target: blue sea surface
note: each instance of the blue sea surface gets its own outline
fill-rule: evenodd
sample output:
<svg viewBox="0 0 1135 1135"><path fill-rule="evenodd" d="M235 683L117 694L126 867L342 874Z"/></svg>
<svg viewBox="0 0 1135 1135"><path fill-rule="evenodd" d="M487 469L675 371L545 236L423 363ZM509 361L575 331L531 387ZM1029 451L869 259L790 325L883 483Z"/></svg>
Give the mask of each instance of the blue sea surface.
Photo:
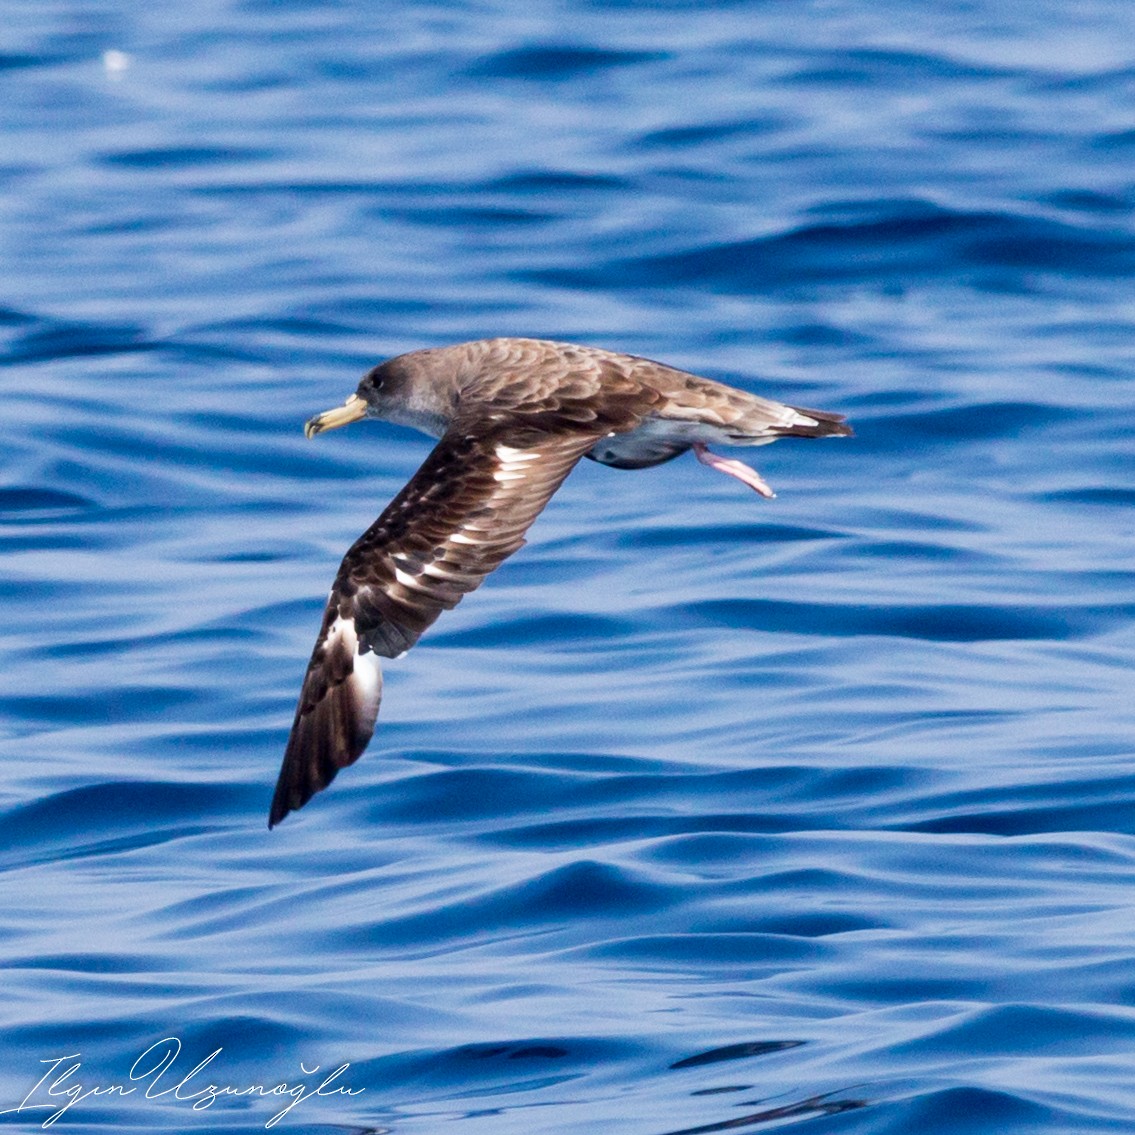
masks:
<svg viewBox="0 0 1135 1135"><path fill-rule="evenodd" d="M182 4L5 3L0 61L0 359L4 417L0 519L0 1130L668 1135L790 1129L857 1135L1132 1132L1135 1107L1135 8L1119 0L775 3L213 0ZM424 460L429 439L372 421L307 442L301 423L351 394L361 373L389 354L503 333L569 339L649 356L791 403L849 414L854 439L784 442L755 454L778 499L768 502L688 458L635 474L582 462L531 530L528 545L386 670L385 696L371 750L325 792L269 833L266 814L302 677L339 558Z"/></svg>

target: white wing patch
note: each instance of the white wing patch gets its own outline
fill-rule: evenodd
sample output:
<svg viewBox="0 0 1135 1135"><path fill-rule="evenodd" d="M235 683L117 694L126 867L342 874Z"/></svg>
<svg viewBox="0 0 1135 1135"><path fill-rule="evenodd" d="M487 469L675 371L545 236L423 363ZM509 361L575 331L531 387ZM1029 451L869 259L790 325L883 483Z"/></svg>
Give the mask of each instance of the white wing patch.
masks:
<svg viewBox="0 0 1135 1135"><path fill-rule="evenodd" d="M378 656L372 650L361 654L354 619L339 615L329 628L323 644L329 656L344 648L352 655L353 663L352 670L346 681L350 688L363 725L368 730L372 729L377 716L382 684L382 674Z"/></svg>
<svg viewBox="0 0 1135 1135"><path fill-rule="evenodd" d="M540 454L537 450L513 448L503 444L495 446L495 454L504 464L529 462L540 458Z"/></svg>
<svg viewBox="0 0 1135 1135"><path fill-rule="evenodd" d="M499 466L493 473L493 478L499 482L522 480L527 476L527 467L529 463L539 460L541 455L538 451L517 449L500 443L495 448L495 454L499 462Z"/></svg>
<svg viewBox="0 0 1135 1135"><path fill-rule="evenodd" d="M423 586L417 577L396 566L394 568L394 576L396 581L404 586L420 589Z"/></svg>
<svg viewBox="0 0 1135 1135"><path fill-rule="evenodd" d="M362 654L356 653L354 657L354 666L350 681L359 700L360 706L365 707L370 711L364 715L369 728L373 728L377 712L382 683L382 675L378 657L372 650Z"/></svg>

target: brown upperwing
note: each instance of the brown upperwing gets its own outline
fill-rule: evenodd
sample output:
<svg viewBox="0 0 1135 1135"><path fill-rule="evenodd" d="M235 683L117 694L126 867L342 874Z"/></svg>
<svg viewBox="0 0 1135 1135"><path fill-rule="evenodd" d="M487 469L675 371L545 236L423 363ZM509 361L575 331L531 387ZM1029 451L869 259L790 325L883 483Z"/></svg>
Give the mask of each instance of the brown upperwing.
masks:
<svg viewBox="0 0 1135 1135"><path fill-rule="evenodd" d="M578 460L617 423L607 414L587 422L565 423L562 416L487 414L472 423L457 419L406 486L345 555L330 594L317 643L307 670L270 811L270 828L329 784L340 769L356 761L370 741L380 700L381 678L372 653L392 658L409 649L442 611L451 608L524 543L524 534ZM638 416L629 397L623 407L623 428L628 428Z"/></svg>

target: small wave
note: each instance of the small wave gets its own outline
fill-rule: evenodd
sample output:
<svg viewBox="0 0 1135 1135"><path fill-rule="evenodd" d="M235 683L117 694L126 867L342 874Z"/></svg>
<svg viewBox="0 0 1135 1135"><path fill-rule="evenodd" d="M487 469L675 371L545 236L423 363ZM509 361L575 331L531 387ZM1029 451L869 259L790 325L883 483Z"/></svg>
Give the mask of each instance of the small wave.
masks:
<svg viewBox="0 0 1135 1135"><path fill-rule="evenodd" d="M590 75L613 68L632 66L666 57L662 53L641 51L607 49L588 45L575 46L551 43L509 49L487 56L468 68L468 74L474 77L486 77L552 81L573 79L580 75Z"/></svg>
<svg viewBox="0 0 1135 1135"><path fill-rule="evenodd" d="M1115 608L1077 607L1055 607L1047 611L1026 605L960 604L910 604L864 605L823 604L754 599L702 600L685 608L687 615L712 624L778 633L849 636L868 635L921 639L943 642L975 642L1022 639L1061 640L1087 634L1115 620Z"/></svg>
<svg viewBox="0 0 1135 1135"><path fill-rule="evenodd" d="M873 216L809 223L770 236L701 245L667 253L607 260L593 268L558 268L529 272L533 279L559 286L618 288L655 288L691 285L734 293L761 292L802 285L897 282L949 277L997 269L1017 274L1028 271L1097 277L1128 276L1135 268L1135 240L1123 230L1080 227L1049 219L1001 212L964 212L920 203L877 208Z"/></svg>

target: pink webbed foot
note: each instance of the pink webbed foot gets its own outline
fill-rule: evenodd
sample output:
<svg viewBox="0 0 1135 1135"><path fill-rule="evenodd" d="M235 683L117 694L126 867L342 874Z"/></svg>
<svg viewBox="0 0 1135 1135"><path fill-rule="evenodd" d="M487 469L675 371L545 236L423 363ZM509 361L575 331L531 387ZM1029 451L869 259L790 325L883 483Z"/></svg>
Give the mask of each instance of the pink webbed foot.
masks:
<svg viewBox="0 0 1135 1135"><path fill-rule="evenodd" d="M733 476L765 498L773 499L776 495L757 472L739 460L726 458L712 452L702 443L694 443L693 448L698 460L702 463L720 472Z"/></svg>

